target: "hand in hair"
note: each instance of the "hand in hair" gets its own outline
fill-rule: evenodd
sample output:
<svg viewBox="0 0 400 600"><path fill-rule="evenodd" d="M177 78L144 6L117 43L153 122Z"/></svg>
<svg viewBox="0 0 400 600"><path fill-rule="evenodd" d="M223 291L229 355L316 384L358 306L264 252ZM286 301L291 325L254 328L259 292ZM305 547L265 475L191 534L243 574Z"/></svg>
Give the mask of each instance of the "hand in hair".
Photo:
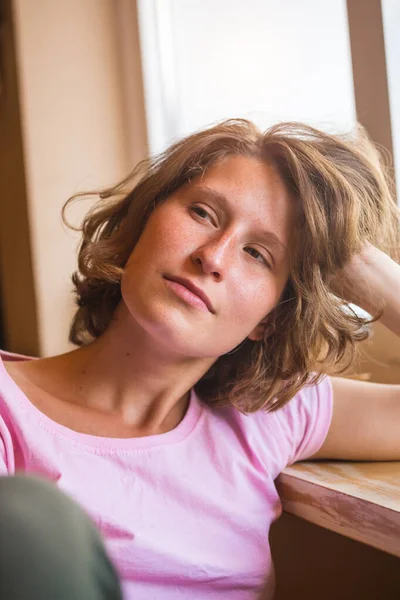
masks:
<svg viewBox="0 0 400 600"><path fill-rule="evenodd" d="M400 334L399 300L400 296L400 265L378 248L367 241L359 253L353 256L347 264L331 282L332 292L349 303L355 304L374 316L381 312L380 319L387 327L396 333Z"/></svg>

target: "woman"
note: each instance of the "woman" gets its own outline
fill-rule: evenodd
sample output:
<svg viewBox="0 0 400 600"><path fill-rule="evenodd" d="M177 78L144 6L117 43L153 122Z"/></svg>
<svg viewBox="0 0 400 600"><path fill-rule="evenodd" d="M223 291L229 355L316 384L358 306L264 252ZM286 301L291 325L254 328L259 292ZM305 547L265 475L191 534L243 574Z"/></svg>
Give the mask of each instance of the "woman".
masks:
<svg viewBox="0 0 400 600"><path fill-rule="evenodd" d="M183 139L157 158L145 162L121 185L101 193L99 202L84 219L78 271L73 277L78 306L69 337L79 348L59 356L35 360L4 354L1 381L2 474L0 489L2 548L0 577L8 598L25 598L28 590L37 589L37 597L66 598L163 598L271 598L274 582L268 540L269 527L282 511L273 480L287 465L305 458L400 459L396 418L400 413L400 387L333 378L351 363L356 342L367 338L369 320L355 314L347 304L354 301L400 335L400 220L376 152L361 130L355 140L332 136L300 124L279 124L262 133L250 122L234 119ZM20 563L25 565L26 579L20 577ZM42 477L21 477L21 472Z"/></svg>

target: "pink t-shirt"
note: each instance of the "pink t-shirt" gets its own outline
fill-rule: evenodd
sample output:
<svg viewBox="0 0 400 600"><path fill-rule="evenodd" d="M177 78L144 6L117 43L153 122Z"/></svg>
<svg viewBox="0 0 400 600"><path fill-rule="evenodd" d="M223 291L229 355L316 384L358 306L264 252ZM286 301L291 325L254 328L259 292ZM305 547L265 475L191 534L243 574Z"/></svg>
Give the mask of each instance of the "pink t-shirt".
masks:
<svg viewBox="0 0 400 600"><path fill-rule="evenodd" d="M328 376L319 385L305 387L283 408L273 413L259 411L247 416L232 408L213 409L204 404L192 390L188 410L179 425L170 432L146 437L125 439L105 438L76 432L51 420L34 406L10 377L0 358L0 474L12 475L18 471L39 474L50 480L79 503L93 520L102 534L109 554L119 573L125 600L204 600L253 600L257 598L273 598L274 574L269 545L269 525L281 515L281 504L273 481L287 465L311 456L321 447L329 428L332 410L332 391ZM1 353L4 360L22 358Z"/></svg>

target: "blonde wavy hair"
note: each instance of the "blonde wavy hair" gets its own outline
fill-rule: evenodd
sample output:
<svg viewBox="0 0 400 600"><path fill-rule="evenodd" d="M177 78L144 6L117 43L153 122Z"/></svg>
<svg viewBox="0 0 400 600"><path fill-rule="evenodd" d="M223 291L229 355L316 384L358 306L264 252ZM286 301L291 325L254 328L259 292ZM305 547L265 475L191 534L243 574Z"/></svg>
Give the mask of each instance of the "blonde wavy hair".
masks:
<svg viewBox="0 0 400 600"><path fill-rule="evenodd" d="M141 162L127 178L110 189L73 196L64 206L63 213L70 202L77 198L96 195L98 200L89 211L78 229L82 232L77 271L72 277L78 306L70 331L70 339L74 344L83 345L98 337L106 330L121 299L120 280L128 259L140 236L152 211L179 187L230 155L243 155L276 164L288 189L300 202L301 210L287 284L276 307L269 313L264 338L259 343L246 339L235 351L222 355L194 387L204 401L213 406L234 406L242 412L249 413L263 408L270 411L283 407L305 384L317 384L325 374L343 373L353 361L357 342L369 336L368 324L379 318L381 313L370 319L357 315L345 301L333 294L331 284L334 277L367 240L386 252L396 261L400 260L400 219L387 174L379 153L360 125L352 136L332 135L300 123L288 122L277 124L262 132L248 120L235 119L226 121L178 141L161 154Z"/></svg>

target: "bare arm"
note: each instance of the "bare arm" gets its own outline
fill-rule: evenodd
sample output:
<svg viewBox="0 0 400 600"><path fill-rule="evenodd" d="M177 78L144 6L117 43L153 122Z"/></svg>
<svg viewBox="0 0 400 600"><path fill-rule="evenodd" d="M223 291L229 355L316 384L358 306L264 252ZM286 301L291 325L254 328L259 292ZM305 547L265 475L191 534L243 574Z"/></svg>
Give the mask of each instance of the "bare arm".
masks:
<svg viewBox="0 0 400 600"><path fill-rule="evenodd" d="M342 295L346 300L359 306L369 313L374 315L383 304L383 314L380 320L385 326L400 337L400 265L383 252L370 244L366 244L360 253L353 258L349 264L343 271L338 285L341 289Z"/></svg>
<svg viewBox="0 0 400 600"><path fill-rule="evenodd" d="M400 385L379 384L340 378L332 378L333 392L333 417L327 437L322 447L312 458L324 458L358 460L400 460ZM359 256L354 258L343 274L344 287L347 301L354 303L373 315L383 305L383 312L381 322L400 337L400 266L387 255L371 245L367 245Z"/></svg>

